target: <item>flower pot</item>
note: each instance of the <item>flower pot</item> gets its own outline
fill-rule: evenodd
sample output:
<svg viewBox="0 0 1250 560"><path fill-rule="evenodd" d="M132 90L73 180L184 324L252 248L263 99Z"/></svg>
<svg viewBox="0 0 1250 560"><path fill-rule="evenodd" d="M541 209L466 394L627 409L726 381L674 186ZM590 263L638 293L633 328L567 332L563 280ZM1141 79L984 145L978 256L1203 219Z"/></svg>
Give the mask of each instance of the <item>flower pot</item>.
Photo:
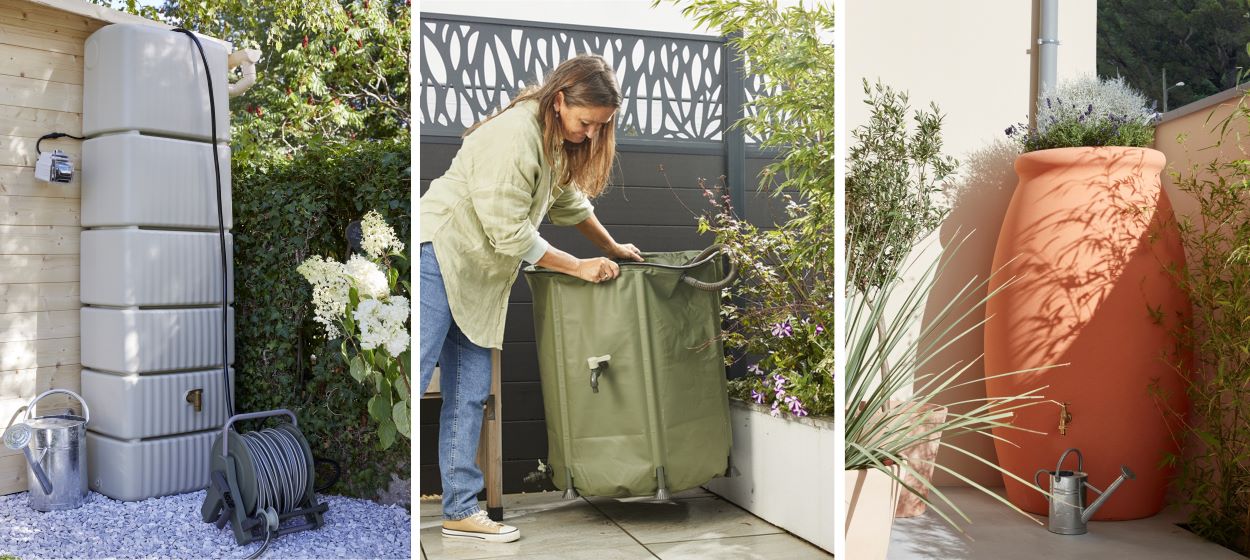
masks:
<svg viewBox="0 0 1250 560"><path fill-rule="evenodd" d="M732 476L710 480L704 487L757 516L831 553L834 549L834 462L835 458L833 418L815 417L771 416L767 407L730 399L730 418L733 441L731 452Z"/></svg>
<svg viewBox="0 0 1250 560"><path fill-rule="evenodd" d="M990 292L1003 288L986 305L985 348L986 393L992 397L1005 397L1046 386L1040 394L1054 401L1016 411L1013 424L1045 435L998 428L995 434L1012 442L995 441L1000 466L1028 481L1039 468L1051 469L1066 448L1080 448L1090 483L1102 489L1118 477L1123 464L1138 474L1094 515L1097 520L1134 519L1153 515L1162 509L1169 471L1158 467L1164 455L1178 451L1162 406L1185 410L1184 385L1174 366L1188 359L1173 333L1191 315L1188 300L1166 268L1183 264L1184 257L1170 202L1159 184L1165 155L1149 148L1100 147L1052 149L1023 154L1015 161L1019 182L1006 214L996 248ZM1008 500L1029 513L1047 514L1047 503L1041 493L1004 475ZM1002 373L1055 364L1067 366L1019 375L992 377ZM1072 417L1060 433L1061 402Z"/></svg>
<svg viewBox="0 0 1250 560"><path fill-rule="evenodd" d="M899 497L899 484L888 474L876 469L844 470L846 495L844 499L846 514L846 557L858 560L882 560L886 558L890 541L892 524ZM896 465L890 467L896 477L900 469Z"/></svg>
<svg viewBox="0 0 1250 560"><path fill-rule="evenodd" d="M904 450L901 456L920 477L910 472L903 471L903 482L914 489L919 495L900 487L900 495L895 517L902 518L918 516L925 512L927 506L920 498L927 498L929 491L922 480L931 480L940 445L941 431L931 433L926 441L912 446ZM933 426L944 422L947 415L947 408L941 405L925 404L915 415L916 424L909 433L916 435L933 430Z"/></svg>

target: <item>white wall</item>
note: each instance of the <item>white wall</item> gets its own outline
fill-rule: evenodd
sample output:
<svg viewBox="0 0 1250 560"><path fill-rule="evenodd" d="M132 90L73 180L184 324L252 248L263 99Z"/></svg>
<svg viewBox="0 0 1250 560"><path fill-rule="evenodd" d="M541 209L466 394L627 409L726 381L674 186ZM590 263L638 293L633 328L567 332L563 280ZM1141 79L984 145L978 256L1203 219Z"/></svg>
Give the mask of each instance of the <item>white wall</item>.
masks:
<svg viewBox="0 0 1250 560"><path fill-rule="evenodd" d="M913 106L925 106L933 100L947 115L944 138L949 152L959 157L1002 137L1006 126L1027 120L1029 110L1030 64L1029 49L1033 46L1031 1L1023 0L963 0L938 2L923 0L850 0L846 13L847 115L841 120L851 128L866 123L868 113L862 102L862 79L880 79L890 86L911 92ZM1086 0L1060 2L1059 79L1095 71L1096 2Z"/></svg>
<svg viewBox="0 0 1250 560"><path fill-rule="evenodd" d="M945 116L943 131L945 152L961 161L958 179L952 183L952 214L936 234L945 246L960 233L974 232L962 247L950 272L938 280L925 317L930 320L944 302L973 277L983 279L989 274L999 227L1017 180L1013 170L1014 152L1005 142L1004 130L1010 125L1027 121L1031 106L1031 48L1034 44L1031 0L965 0L935 2L927 0L850 0L843 20L846 24L846 115L839 120L850 130L866 123L869 115L863 100L862 80L880 81L909 94L913 110L936 102ZM1070 0L1060 3L1058 78L1095 73L1096 1ZM964 379L978 380L985 374L978 359L983 350L983 334L978 328L932 362L936 368L959 362L976 362ZM981 484L1001 485L1001 478L993 469L946 451L939 460ZM990 438L966 438L951 442L993 460L995 455ZM977 384L947 395L943 403L984 396L984 386ZM957 479L940 473L934 477L939 484L961 484ZM969 325L985 315L977 312Z"/></svg>

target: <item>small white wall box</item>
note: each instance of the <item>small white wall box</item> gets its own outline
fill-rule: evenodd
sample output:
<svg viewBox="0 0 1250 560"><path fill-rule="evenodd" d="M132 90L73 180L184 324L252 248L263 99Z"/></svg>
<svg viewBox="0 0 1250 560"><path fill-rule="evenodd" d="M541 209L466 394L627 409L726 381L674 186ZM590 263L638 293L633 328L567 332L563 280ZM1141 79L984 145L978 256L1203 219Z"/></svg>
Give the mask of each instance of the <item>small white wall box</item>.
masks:
<svg viewBox="0 0 1250 560"><path fill-rule="evenodd" d="M234 394L223 378L223 369L233 362L233 309L229 307L226 364L222 358L222 297L221 232L227 235L227 303L232 301L230 162L227 89L227 58L231 45L201 37L213 84L212 92L207 91L204 65L191 38L166 28L141 24L113 24L97 30L84 43L83 126L82 226L80 241L80 327L83 394L96 414L88 428L89 486L115 499L133 500L198 490L208 486L210 445L226 419L224 402ZM214 162L209 100L216 102L218 159ZM219 226L215 163L220 164L223 226Z"/></svg>
<svg viewBox="0 0 1250 560"><path fill-rule="evenodd" d="M51 150L51 151L39 153L34 169L34 175L37 180L45 182L68 183L72 181L73 173L73 166L69 156L59 150Z"/></svg>

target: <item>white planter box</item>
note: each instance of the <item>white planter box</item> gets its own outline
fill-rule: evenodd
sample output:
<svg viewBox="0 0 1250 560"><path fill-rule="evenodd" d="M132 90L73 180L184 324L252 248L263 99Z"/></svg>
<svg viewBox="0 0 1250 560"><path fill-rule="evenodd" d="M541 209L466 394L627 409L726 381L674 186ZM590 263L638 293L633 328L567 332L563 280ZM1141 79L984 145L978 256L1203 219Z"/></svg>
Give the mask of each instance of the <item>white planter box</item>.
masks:
<svg viewBox="0 0 1250 560"><path fill-rule="evenodd" d="M730 416L733 441L731 452L732 464L738 475L727 478L717 478L705 484L705 488L761 518L833 553L835 532L834 511L835 450L834 435L834 422L832 418L797 418L787 415L774 418L765 407L730 399Z"/></svg>

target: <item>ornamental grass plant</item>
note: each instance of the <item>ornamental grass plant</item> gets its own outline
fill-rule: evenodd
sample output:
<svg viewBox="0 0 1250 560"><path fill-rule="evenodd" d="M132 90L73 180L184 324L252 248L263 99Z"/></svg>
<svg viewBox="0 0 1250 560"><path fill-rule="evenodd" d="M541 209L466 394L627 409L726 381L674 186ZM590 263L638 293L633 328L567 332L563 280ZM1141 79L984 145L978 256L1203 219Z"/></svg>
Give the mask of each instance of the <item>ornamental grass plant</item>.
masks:
<svg viewBox="0 0 1250 560"><path fill-rule="evenodd" d="M1000 438L992 429L1031 431L1012 425L1013 411L1045 402L1040 392L1046 387L1011 397L970 399L954 402L942 397L962 387L983 382L982 377L967 381L958 381L976 362L942 364L933 362L936 356L985 324L985 317L966 324L989 298L1013 283L1005 282L993 292L987 292L988 279L971 279L921 323L930 292L937 278L953 273L947 268L968 236L964 235L942 251L940 258L925 267L915 258L904 262L900 271L922 269L914 284L897 279L847 299L845 345L847 360L844 368L845 388L845 468L849 470L875 468L889 475L904 490L914 494L943 519L958 529L952 513L970 521L948 496L919 472L921 465L911 462L920 460L982 492L1027 517L1023 511L992 490L973 481L954 469L935 460L914 459L904 461L903 451L938 438L939 447L973 459L1025 485L1035 486L963 447L957 442L960 436ZM930 404L949 407L944 419L938 422ZM1040 368L997 374L1003 377L1048 369ZM920 481L920 488L904 482L908 474ZM917 325L921 326L918 338L908 332Z"/></svg>
<svg viewBox="0 0 1250 560"><path fill-rule="evenodd" d="M1176 494L1188 513L1187 527L1196 534L1242 554L1250 554L1250 460L1250 423L1250 336L1250 222L1250 158L1238 132L1250 124L1250 99L1244 96L1227 116L1216 121L1214 112L1207 120L1217 137L1216 144L1189 149L1190 157L1212 158L1206 163L1172 171L1175 186L1193 199L1192 213L1178 217L1180 234L1187 258L1184 267L1170 270L1192 302L1192 321L1184 321L1178 336L1182 352L1192 352L1192 361L1176 360L1175 365L1185 381L1191 411L1166 410L1180 429L1173 435L1182 441L1182 453L1165 457L1163 465L1177 467ZM1168 395L1160 394L1158 402L1167 402Z"/></svg>

